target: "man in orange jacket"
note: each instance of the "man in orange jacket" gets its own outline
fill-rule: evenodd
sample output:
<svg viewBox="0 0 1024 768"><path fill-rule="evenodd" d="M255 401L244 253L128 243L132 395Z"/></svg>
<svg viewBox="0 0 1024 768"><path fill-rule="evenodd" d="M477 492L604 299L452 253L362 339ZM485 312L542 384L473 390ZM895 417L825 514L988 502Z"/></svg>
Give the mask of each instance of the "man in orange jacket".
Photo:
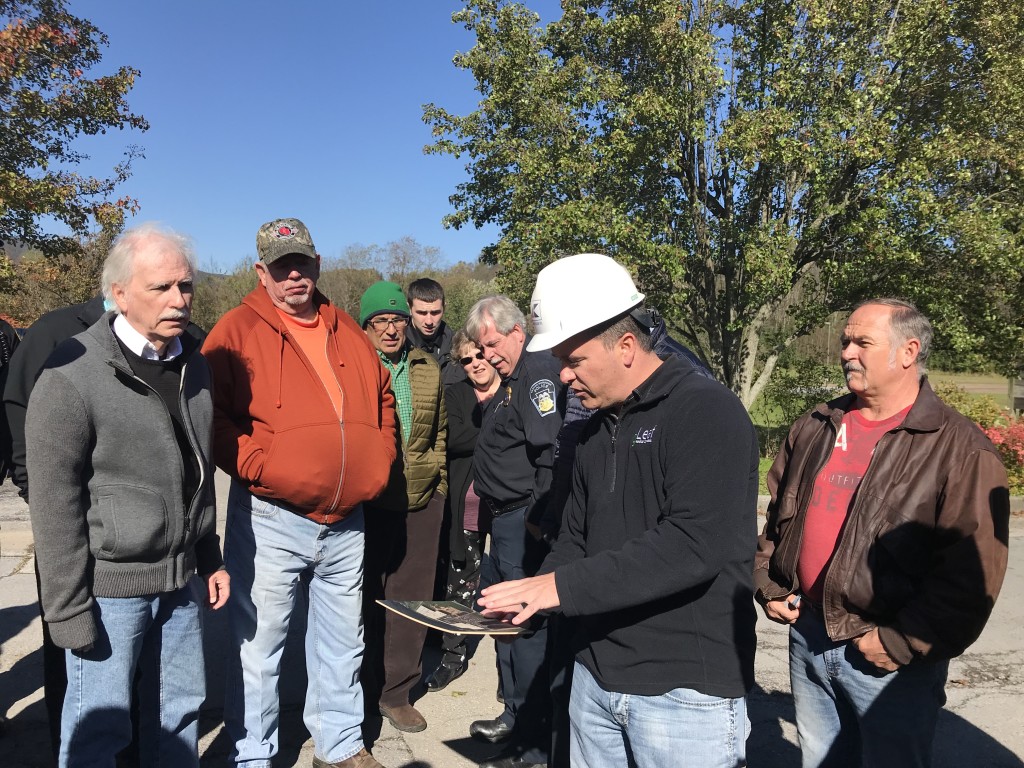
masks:
<svg viewBox="0 0 1024 768"><path fill-rule="evenodd" d="M361 601L364 543L363 503L382 493L396 454L394 398L389 376L362 330L316 289L320 260L306 227L299 220L284 218L265 223L257 233L259 285L213 327L204 350L214 374L214 461L233 478L228 507L224 560L237 590L228 610L236 655L228 665L225 721L237 765L269 768L278 748L280 663L296 593L303 575L310 576L306 645L308 681L304 718L315 744L314 768L375 768L380 765L364 750L360 730L364 709L358 676L363 652Z"/></svg>

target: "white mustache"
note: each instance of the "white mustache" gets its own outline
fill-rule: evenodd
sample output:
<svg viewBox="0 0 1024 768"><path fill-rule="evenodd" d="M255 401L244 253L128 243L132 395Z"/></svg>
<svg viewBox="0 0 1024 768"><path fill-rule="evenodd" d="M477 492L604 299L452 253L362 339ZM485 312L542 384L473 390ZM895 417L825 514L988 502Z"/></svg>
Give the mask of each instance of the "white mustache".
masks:
<svg viewBox="0 0 1024 768"><path fill-rule="evenodd" d="M171 310L159 317L161 321L180 320L190 320L190 311L186 310Z"/></svg>

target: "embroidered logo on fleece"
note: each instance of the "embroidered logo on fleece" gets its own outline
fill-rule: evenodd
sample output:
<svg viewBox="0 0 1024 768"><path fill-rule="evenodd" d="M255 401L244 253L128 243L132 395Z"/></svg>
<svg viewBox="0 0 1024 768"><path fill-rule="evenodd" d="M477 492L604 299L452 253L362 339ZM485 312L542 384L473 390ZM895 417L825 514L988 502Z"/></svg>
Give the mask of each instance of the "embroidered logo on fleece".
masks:
<svg viewBox="0 0 1024 768"><path fill-rule="evenodd" d="M533 383L530 388L530 397L539 415L543 417L555 412L555 387L552 381L547 379L542 379Z"/></svg>
<svg viewBox="0 0 1024 768"><path fill-rule="evenodd" d="M657 425L649 428L640 427L632 439L632 445L649 444L653 443Z"/></svg>

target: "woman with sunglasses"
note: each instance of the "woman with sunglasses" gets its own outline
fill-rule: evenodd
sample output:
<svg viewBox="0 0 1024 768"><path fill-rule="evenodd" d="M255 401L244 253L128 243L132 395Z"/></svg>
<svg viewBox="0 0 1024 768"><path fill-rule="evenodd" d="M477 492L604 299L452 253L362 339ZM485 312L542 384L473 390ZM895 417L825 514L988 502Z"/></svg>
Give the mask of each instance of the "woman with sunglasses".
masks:
<svg viewBox="0 0 1024 768"><path fill-rule="evenodd" d="M465 372L466 378L447 387L445 393L449 427L447 450L449 486L449 503L451 508L450 553L446 598L472 608L479 583L481 560L489 521L480 518L482 510L479 498L473 491L473 453L480 428L483 411L500 386L500 378L495 368L486 361L482 349L461 330L454 335L451 354L453 364L460 365ZM441 690L464 673L467 667L466 637L446 633L443 637L443 655L441 663L426 683L428 690L435 691Z"/></svg>

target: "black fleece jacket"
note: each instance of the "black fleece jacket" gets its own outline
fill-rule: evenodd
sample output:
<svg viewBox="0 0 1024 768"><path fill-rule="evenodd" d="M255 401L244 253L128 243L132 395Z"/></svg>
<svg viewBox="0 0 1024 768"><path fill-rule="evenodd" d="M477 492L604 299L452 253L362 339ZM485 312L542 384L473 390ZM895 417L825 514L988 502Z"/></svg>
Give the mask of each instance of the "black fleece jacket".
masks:
<svg viewBox="0 0 1024 768"><path fill-rule="evenodd" d="M752 600L752 567L756 545L757 443L752 423L735 395L719 383L699 374L689 363L670 357L619 408L602 410L589 421L580 439L574 467L573 488L557 543L540 570L554 573L563 614L580 617L586 645L578 657L605 690L640 695L659 695L680 687L719 697L742 697L753 683L756 617Z"/></svg>

